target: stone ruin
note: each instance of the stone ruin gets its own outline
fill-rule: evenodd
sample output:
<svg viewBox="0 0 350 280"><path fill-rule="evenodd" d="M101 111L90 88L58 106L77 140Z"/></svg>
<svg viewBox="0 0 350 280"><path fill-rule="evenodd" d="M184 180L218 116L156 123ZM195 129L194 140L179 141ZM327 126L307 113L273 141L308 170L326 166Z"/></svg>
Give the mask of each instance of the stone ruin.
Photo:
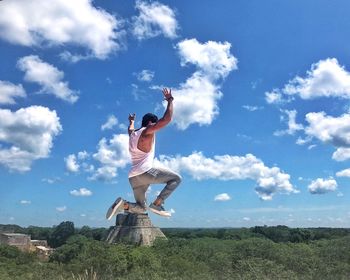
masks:
<svg viewBox="0 0 350 280"><path fill-rule="evenodd" d="M49 247L46 240L31 240L31 236L26 234L16 233L10 233L0 232L0 244L5 244L10 246L14 246L21 250L21 251L30 252L36 252L40 258L44 259L48 259L49 255L53 252L53 249Z"/></svg>
<svg viewBox="0 0 350 280"><path fill-rule="evenodd" d="M156 239L157 238L166 238L162 231L157 227L153 226L149 217L147 213L143 214L136 214L129 213L125 214L118 214L116 218L116 225L110 229L108 236L106 240L109 244L113 244L121 242L130 243L135 244L141 246L151 246Z"/></svg>
<svg viewBox="0 0 350 280"><path fill-rule="evenodd" d="M30 251L31 247L31 238L29 235L17 233L0 233L0 244L4 244L17 247L18 248L23 251Z"/></svg>

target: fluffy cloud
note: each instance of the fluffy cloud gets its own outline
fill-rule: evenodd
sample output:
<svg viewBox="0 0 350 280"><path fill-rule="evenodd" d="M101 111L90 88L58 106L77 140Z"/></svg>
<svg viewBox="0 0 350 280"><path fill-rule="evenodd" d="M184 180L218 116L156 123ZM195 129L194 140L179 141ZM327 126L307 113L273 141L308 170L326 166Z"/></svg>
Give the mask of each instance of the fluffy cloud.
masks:
<svg viewBox="0 0 350 280"><path fill-rule="evenodd" d="M26 97L26 95L25 91L22 86L23 85L15 85L9 82L0 80L0 104L15 104L15 98L20 97Z"/></svg>
<svg viewBox="0 0 350 280"><path fill-rule="evenodd" d="M154 77L154 72L150 70L146 70L146 69L136 74L136 76L139 81L148 82L152 81L152 80Z"/></svg>
<svg viewBox="0 0 350 280"><path fill-rule="evenodd" d="M296 114L297 114L296 110L290 110L292 111L286 110L285 111L281 111L286 114L288 118L288 123L287 121L288 127L288 129L280 131L276 131L273 135L280 136L287 134L290 135L294 135L296 131L303 130L303 126L301 124L297 124L296 121ZM284 116L282 116L281 120L283 121L285 120Z"/></svg>
<svg viewBox="0 0 350 280"><path fill-rule="evenodd" d="M184 66L189 63L196 65L197 69L190 78L187 79L185 83L180 84L179 88L174 90L173 94L176 100L174 107L174 122L178 128L184 130L190 125L196 123L200 125L209 125L218 114L219 110L217 103L221 99L222 95L220 88L220 81L226 77L230 71L237 69L237 59L229 53L231 45L227 42L222 43L210 41L202 44L195 39L189 40L184 40L177 44L177 48L181 59L181 65Z"/></svg>
<svg viewBox="0 0 350 280"><path fill-rule="evenodd" d="M12 0L1 2L0 33L0 37L11 43L27 46L44 46L72 44L86 48L94 56L101 59L105 58L112 52L121 48L124 33L116 31L122 26L122 21L118 20L114 16L99 8L92 7L92 0L77 0L68 2L64 0L51 0L49 6L45 0L33 0L29 1Z"/></svg>
<svg viewBox="0 0 350 280"><path fill-rule="evenodd" d="M266 92L265 95L265 99L268 104L280 104L284 103L284 101L282 97L282 94L279 92L280 91L275 89L274 91L270 92Z"/></svg>
<svg viewBox="0 0 350 280"><path fill-rule="evenodd" d="M70 191L70 194L74 196L91 196L92 194L93 193L89 190L85 188L81 188L78 190L74 190Z"/></svg>
<svg viewBox="0 0 350 280"><path fill-rule="evenodd" d="M66 164L66 167L67 171L74 173L76 173L78 172L80 167L78 163L77 164L77 159L75 155L73 154L70 155L64 159Z"/></svg>
<svg viewBox="0 0 350 280"><path fill-rule="evenodd" d="M53 144L54 137L58 135L62 129L59 119L55 111L50 111L48 108L39 106L33 106L26 108L22 108L15 112L5 109L0 109L0 142L7 144L0 148L0 163L11 170L24 172L30 170L32 162L35 160L48 157Z"/></svg>
<svg viewBox="0 0 350 280"><path fill-rule="evenodd" d="M350 148L339 147L341 148L337 148L337 150L333 153L332 158L333 159L337 161L344 161L350 159Z"/></svg>
<svg viewBox="0 0 350 280"><path fill-rule="evenodd" d="M221 193L223 194L219 194L214 197L214 201L226 201L231 200L231 197L226 193Z"/></svg>
<svg viewBox="0 0 350 280"><path fill-rule="evenodd" d="M118 120L114 115L110 115L112 116L109 116L107 121L101 126L101 130L103 131L106 130L111 129L118 124Z"/></svg>
<svg viewBox="0 0 350 280"><path fill-rule="evenodd" d="M342 161L350 158L350 114L343 114L342 116L338 117L327 116L324 112L319 112L317 113L313 112L306 115L306 121L310 124L305 129L305 133L310 137L315 138L325 143L329 143L338 148L334 154L333 154L332 158L338 161Z"/></svg>
<svg viewBox="0 0 350 280"><path fill-rule="evenodd" d="M140 40L155 37L163 34L165 37L173 39L177 37L176 32L178 28L178 24L176 20L174 11L167 6L155 1L156 2L149 3L145 1L136 1L136 8L139 12L138 16L133 18L133 33L136 38Z"/></svg>
<svg viewBox="0 0 350 280"><path fill-rule="evenodd" d="M325 179L319 178L315 180L311 182L311 183L308 187L309 192L312 194L323 194L334 191L337 189L337 183L333 178Z"/></svg>
<svg viewBox="0 0 350 280"><path fill-rule="evenodd" d="M279 103L283 100L282 95L291 97L297 95L303 99L312 99L320 97L335 97L339 98L350 99L350 73L342 66L338 62L336 58L327 58L311 65L311 69L306 74L305 78L297 76L291 80L281 89L276 89L269 93L270 92L265 93L267 103Z"/></svg>
<svg viewBox="0 0 350 280"><path fill-rule="evenodd" d="M227 42L222 43L213 41L209 41L203 44L202 44L195 39L190 39L181 41L177 45L178 50L181 60L181 65L184 66L188 64L188 63L196 65L200 72L200 73L213 79L226 77L232 70L237 69L237 59L233 56L230 53L231 44Z"/></svg>
<svg viewBox="0 0 350 280"><path fill-rule="evenodd" d="M37 83L42 87L40 92L48 94L53 94L58 98L66 101L70 103L75 103L78 99L77 92L76 92L68 88L68 83L63 81L64 73L53 66L43 61L37 56L33 55L21 58L18 62L19 69L25 72L25 80L31 82Z"/></svg>
<svg viewBox="0 0 350 280"><path fill-rule="evenodd" d="M268 168L262 161L251 154L241 157L228 155L218 156L214 156L214 158L207 158L201 152L197 152L185 157L178 156L174 157L161 156L157 163L177 171L179 172L183 171L188 173L196 180L210 179L227 180L239 180L250 179L255 180L258 186L255 189L260 198L264 200L271 200L274 194L279 193L296 193L297 191L290 182L290 175L282 172L278 167Z"/></svg>
<svg viewBox="0 0 350 280"><path fill-rule="evenodd" d="M174 104L174 108L173 121L179 129L184 130L188 128L192 124L207 125L211 124L214 119L219 113L218 101L224 95L219 91L218 87L205 77L198 74L195 74L184 83L180 85L180 88L173 91L173 94L176 100Z"/></svg>
<svg viewBox="0 0 350 280"><path fill-rule="evenodd" d="M129 144L129 138L127 134L119 134L114 136L109 141L104 138L99 142L98 147L98 151L93 155L93 159L97 161L100 166L94 173L89 179L95 180L110 181L116 177L118 168L123 168L130 162L129 153L128 142Z"/></svg>
<svg viewBox="0 0 350 280"><path fill-rule="evenodd" d="M350 168L346 169L345 169L338 172L336 174L337 177L350 177Z"/></svg>
<svg viewBox="0 0 350 280"><path fill-rule="evenodd" d="M129 136L126 134L116 134L110 139L102 138L99 142L97 148L97 152L91 155L87 151L80 152L76 155L72 154L65 158L67 171L76 172L80 170L89 174L88 180L97 180L107 182L112 182L118 175L118 169L124 168L130 162L129 151ZM96 164L98 168L94 168Z"/></svg>

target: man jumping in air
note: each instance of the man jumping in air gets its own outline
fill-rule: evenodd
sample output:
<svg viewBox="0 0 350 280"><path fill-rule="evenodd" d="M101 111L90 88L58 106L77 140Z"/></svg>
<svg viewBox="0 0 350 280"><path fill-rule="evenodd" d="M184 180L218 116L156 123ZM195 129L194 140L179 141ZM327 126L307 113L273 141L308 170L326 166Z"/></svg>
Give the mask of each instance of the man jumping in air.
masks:
<svg viewBox="0 0 350 280"><path fill-rule="evenodd" d="M167 108L162 118L158 120L157 116L151 113L144 115L142 121L142 127L138 129L134 130L135 114L129 114L129 125L128 129L129 137L129 150L131 157L132 166L129 175L129 181L133 191L136 203L127 202L119 196L108 210L106 216L109 221L115 214L124 210L131 213L143 213L147 211L146 196L146 192L150 184L166 184L164 188L160 193L153 203L148 206L149 210L162 216L170 217L171 213L165 210L163 206L164 202L181 182L181 176L170 170L153 166L153 162L155 153L155 136L156 132L168 125L172 119L173 111L173 97L170 90L164 88L163 93L164 97L167 102Z"/></svg>

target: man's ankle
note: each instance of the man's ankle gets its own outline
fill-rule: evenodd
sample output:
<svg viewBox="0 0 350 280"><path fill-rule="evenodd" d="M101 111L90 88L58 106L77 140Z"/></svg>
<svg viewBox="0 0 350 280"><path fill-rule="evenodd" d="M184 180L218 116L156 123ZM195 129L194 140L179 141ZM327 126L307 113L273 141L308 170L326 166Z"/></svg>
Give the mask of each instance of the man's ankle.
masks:
<svg viewBox="0 0 350 280"><path fill-rule="evenodd" d="M129 210L129 204L126 202L124 202L124 210Z"/></svg>
<svg viewBox="0 0 350 280"><path fill-rule="evenodd" d="M162 199L158 198L152 203L157 206L158 206L162 205L163 201Z"/></svg>

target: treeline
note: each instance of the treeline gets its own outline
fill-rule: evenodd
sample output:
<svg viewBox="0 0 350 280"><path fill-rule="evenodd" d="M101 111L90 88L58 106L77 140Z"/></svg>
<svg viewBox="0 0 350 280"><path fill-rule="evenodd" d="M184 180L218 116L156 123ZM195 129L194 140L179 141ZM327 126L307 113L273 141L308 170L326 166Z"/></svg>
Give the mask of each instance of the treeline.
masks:
<svg viewBox="0 0 350 280"><path fill-rule="evenodd" d="M286 226L278 225L280 226L257 226L250 228L220 228L216 229L211 228L205 229L206 228L192 229L173 228L161 229L168 238L181 238L190 239L208 237L226 240L241 240L249 238L266 238L276 242L289 242L296 243L313 241L323 239L331 239L350 236L350 229L342 228L290 228Z"/></svg>
<svg viewBox="0 0 350 280"><path fill-rule="evenodd" d="M249 238L266 238L276 242L283 242L302 243L324 239L333 239L348 236L350 236L350 229L342 228L291 228L279 225L280 226L257 226L250 228L165 228L161 229L168 238L175 238L192 239L209 237L224 240L243 240ZM54 248L61 246L67 241L70 236L78 234L94 240L102 241L106 239L109 229L107 228L93 228L86 226L79 228L75 228L74 223L66 220L57 226L51 227L42 227L30 226L26 228L15 225L0 225L0 232L12 232L30 234L32 239L40 239L47 240L49 245Z"/></svg>
<svg viewBox="0 0 350 280"><path fill-rule="evenodd" d="M297 243L285 242L277 243L265 238L259 238L253 237L240 240L226 240L205 237L184 239L174 237L167 240L158 239L152 247L141 247L125 244L110 245L105 242L92 239L78 234L74 234L52 254L49 261L41 261L33 254L21 252L14 247L0 245L0 280L7 280L47 280L64 280L88 279L95 280L137 279L158 280L164 279L179 280L196 279L200 280L219 279L339 279L350 279L350 236L332 239L325 239L303 243Z"/></svg>

